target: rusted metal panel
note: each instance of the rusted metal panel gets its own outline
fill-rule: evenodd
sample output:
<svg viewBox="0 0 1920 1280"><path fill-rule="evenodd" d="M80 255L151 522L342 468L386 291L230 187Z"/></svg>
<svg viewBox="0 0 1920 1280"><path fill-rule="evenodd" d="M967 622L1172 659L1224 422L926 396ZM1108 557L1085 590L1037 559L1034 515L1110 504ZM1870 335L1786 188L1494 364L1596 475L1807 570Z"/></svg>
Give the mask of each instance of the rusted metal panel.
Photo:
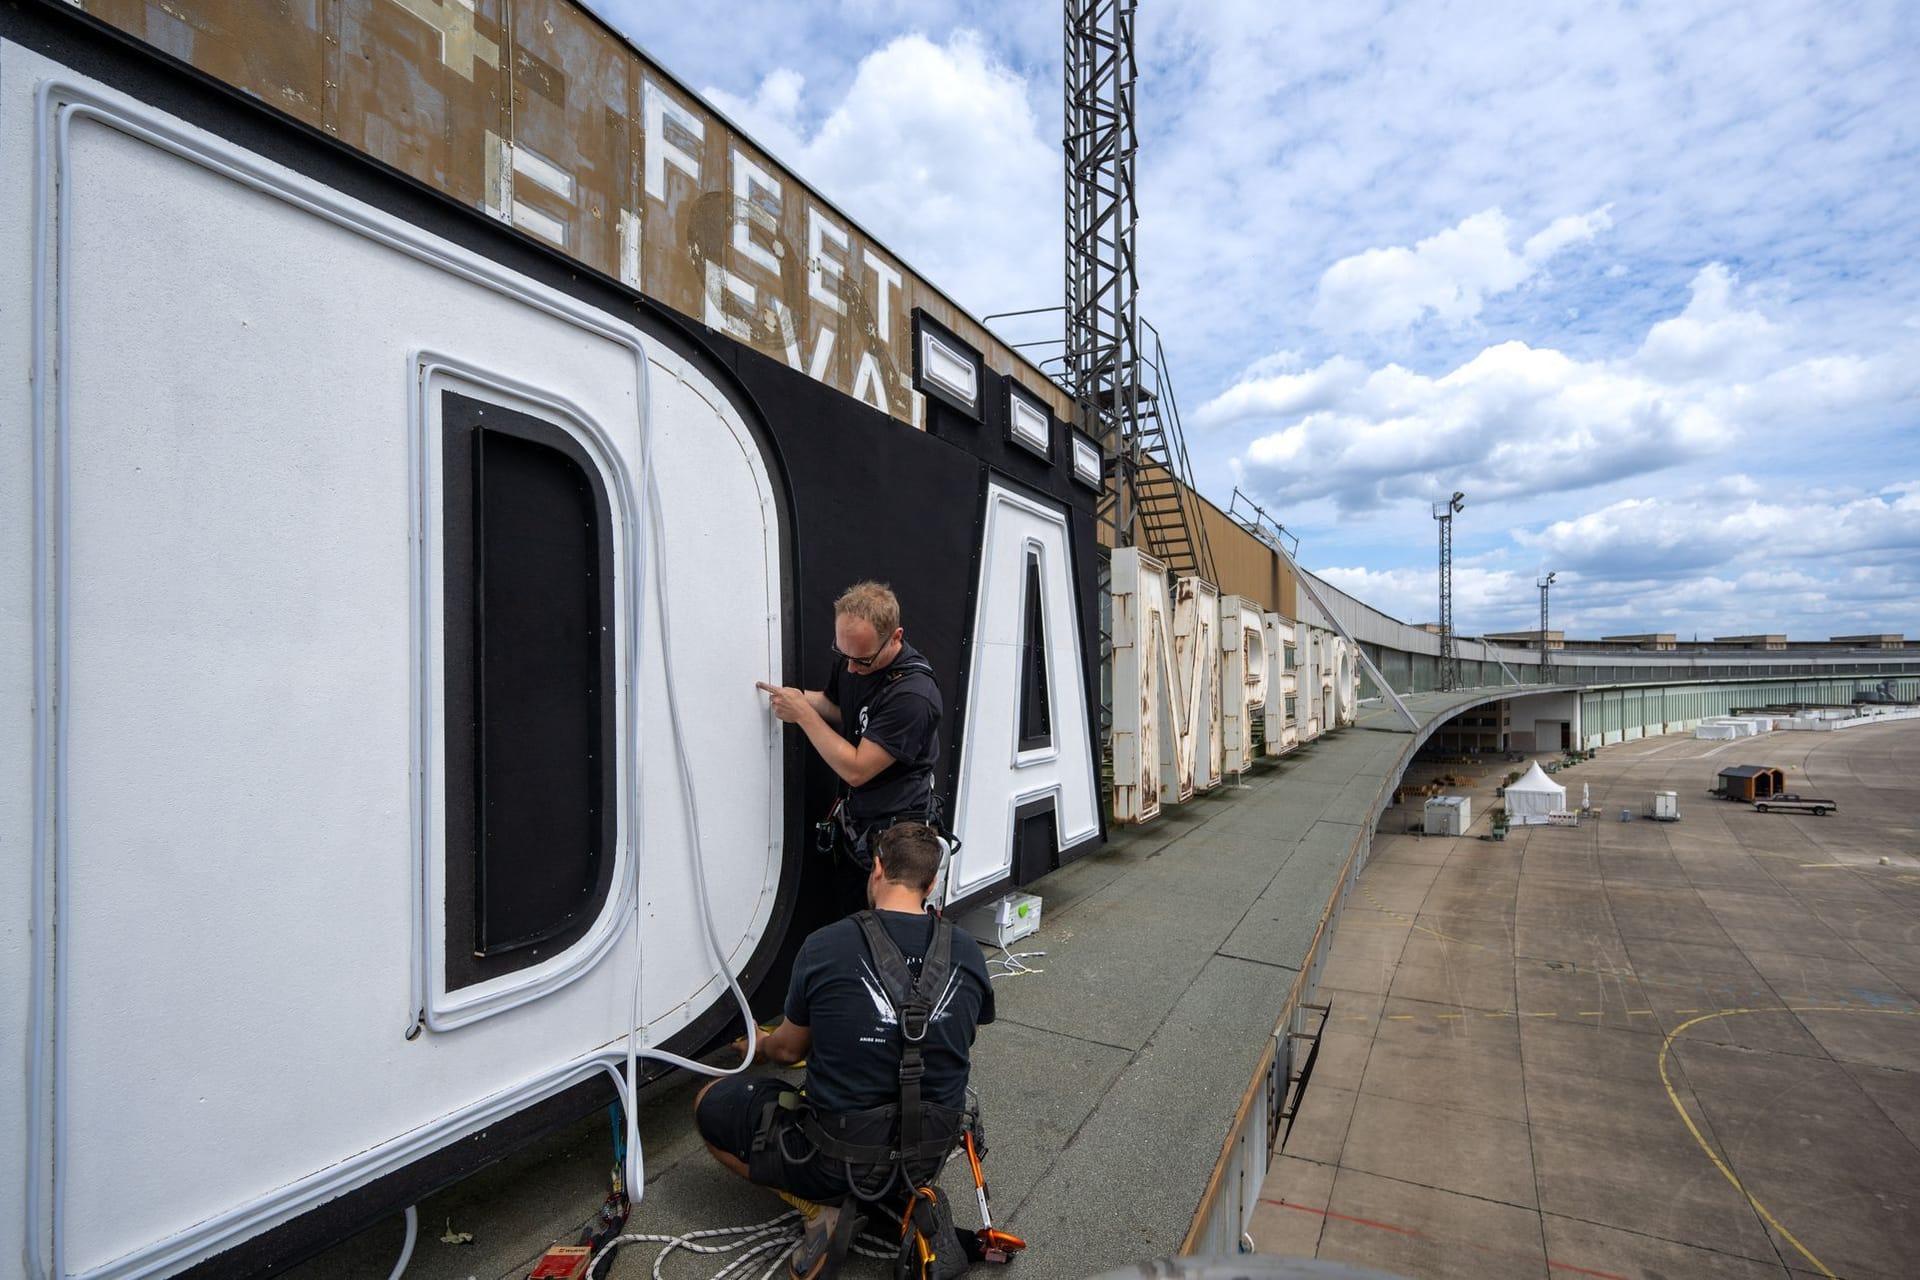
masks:
<svg viewBox="0 0 1920 1280"><path fill-rule="evenodd" d="M587 265L907 423L920 425L925 408L912 388L911 315L917 306L982 351L989 368L1013 375L1067 421L1075 417L1069 397L593 15L567 0L82 0L85 11L476 209L482 209Z"/></svg>
<svg viewBox="0 0 1920 1280"><path fill-rule="evenodd" d="M235 85L308 124L323 128L325 112L323 88L328 79L329 44L321 0L263 0L257 4L236 0L218 4L180 2L176 0L84 0L80 8L227 83ZM275 33L271 41L251 38L269 25Z"/></svg>

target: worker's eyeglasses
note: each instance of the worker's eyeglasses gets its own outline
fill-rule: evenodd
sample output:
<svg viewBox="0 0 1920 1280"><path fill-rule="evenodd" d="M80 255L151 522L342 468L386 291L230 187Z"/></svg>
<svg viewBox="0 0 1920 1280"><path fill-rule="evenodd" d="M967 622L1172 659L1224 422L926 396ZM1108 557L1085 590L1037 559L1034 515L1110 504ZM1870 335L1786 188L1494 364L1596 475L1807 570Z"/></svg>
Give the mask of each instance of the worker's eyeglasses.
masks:
<svg viewBox="0 0 1920 1280"><path fill-rule="evenodd" d="M891 641L890 637L871 655L867 657L859 657L839 649L837 645L830 645L830 651L836 658L844 660L856 666L864 668L871 668L879 659Z"/></svg>

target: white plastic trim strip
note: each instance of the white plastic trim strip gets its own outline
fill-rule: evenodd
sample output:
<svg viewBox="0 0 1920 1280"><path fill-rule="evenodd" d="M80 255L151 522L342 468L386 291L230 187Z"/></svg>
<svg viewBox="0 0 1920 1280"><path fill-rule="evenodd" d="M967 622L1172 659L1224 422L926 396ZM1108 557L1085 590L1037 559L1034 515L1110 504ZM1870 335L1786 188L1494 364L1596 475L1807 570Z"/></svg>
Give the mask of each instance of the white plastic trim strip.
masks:
<svg viewBox="0 0 1920 1280"><path fill-rule="evenodd" d="M449 1031L524 1004L566 986L602 960L627 925L637 878L632 821L639 807L638 764L629 745L629 728L638 724L637 640L629 576L640 561L639 495L611 437L572 401L448 355L422 350L409 360L415 394L409 407L414 526L413 607L415 665L413 707L414 844L417 866L414 932L416 1003L430 1031ZM433 904L445 902L443 847L433 837L433 813L442 780L433 772L433 744L442 724L441 666L443 629L432 583L439 563L436 402L441 389L461 389L524 411L568 432L593 459L608 487L615 518L614 612L619 633L615 683L621 693L616 730L616 773L625 801L620 807L611 893L585 936L543 963L452 993L445 987L444 922L433 919Z"/></svg>

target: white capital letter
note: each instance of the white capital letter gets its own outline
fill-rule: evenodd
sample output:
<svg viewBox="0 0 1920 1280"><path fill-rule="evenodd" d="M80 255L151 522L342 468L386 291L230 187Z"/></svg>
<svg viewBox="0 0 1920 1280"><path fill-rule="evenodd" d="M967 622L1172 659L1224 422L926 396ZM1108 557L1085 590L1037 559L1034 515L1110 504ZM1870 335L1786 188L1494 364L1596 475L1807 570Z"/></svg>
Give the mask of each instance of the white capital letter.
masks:
<svg viewBox="0 0 1920 1280"><path fill-rule="evenodd" d="M890 291L901 286L902 280L901 274L885 264L872 250L863 250L863 259L875 275L875 305L877 332L882 341L890 341L891 307Z"/></svg>
<svg viewBox="0 0 1920 1280"><path fill-rule="evenodd" d="M649 78L643 84L643 126L645 141L645 183L647 196L663 201L666 197L665 167L669 164L685 173L697 186L702 181L699 155L672 138L668 130L669 122L690 140L695 149L704 142L704 123L690 111L671 98Z"/></svg>
<svg viewBox="0 0 1920 1280"><path fill-rule="evenodd" d="M817 206L810 206L808 213L808 288L810 298L838 314L845 315L846 305L839 291L844 275L844 256L850 244L846 232L826 219ZM841 258L829 257L826 246L828 241L838 245ZM830 287L825 281L830 275L833 283Z"/></svg>
<svg viewBox="0 0 1920 1280"><path fill-rule="evenodd" d="M781 197L779 182L737 149L732 152L732 200L731 241L735 251L759 265L778 279L781 265L770 241L763 243L753 235L756 228L773 238L778 232L777 210ZM755 197L768 198L773 208L769 208Z"/></svg>
<svg viewBox="0 0 1920 1280"><path fill-rule="evenodd" d="M1045 850L1047 870L1101 829L1086 690L1086 672L1069 556L1071 544L1065 511L992 484L988 493L954 828L962 840L961 855L949 874L947 901L1000 883L1014 871L1019 818L1050 807L1054 818L1056 848ZM1033 691L1023 680L1023 660L1045 662L1045 708L1023 707L1021 690ZM1041 653L1026 653L1028 637L1039 632ZM1038 570L1038 601L1029 598L1029 576ZM1042 724L1046 731L1023 739L1023 731Z"/></svg>

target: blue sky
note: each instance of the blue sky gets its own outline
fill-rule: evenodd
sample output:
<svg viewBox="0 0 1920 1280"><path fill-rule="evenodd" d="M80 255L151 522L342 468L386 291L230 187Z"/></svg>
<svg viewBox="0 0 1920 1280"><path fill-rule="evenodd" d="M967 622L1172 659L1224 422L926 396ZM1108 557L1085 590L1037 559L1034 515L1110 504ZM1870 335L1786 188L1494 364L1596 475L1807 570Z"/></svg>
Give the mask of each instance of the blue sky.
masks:
<svg viewBox="0 0 1920 1280"><path fill-rule="evenodd" d="M1166 340L1200 488L1224 507L1238 484L1301 536L1301 561L1389 613L1417 622L1436 615L1432 499L1460 488L1469 500L1455 527L1455 621L1463 633L1537 626L1537 576L1555 570L1554 623L1578 635L1920 632L1920 6L1904 3L1274 5L1270 0L1146 0L1138 16L1142 309ZM1060 6L959 0L744 0L717 23L637 0L594 0L595 8L976 315L1061 301ZM1058 335L1051 320L1002 330L1013 341Z"/></svg>

